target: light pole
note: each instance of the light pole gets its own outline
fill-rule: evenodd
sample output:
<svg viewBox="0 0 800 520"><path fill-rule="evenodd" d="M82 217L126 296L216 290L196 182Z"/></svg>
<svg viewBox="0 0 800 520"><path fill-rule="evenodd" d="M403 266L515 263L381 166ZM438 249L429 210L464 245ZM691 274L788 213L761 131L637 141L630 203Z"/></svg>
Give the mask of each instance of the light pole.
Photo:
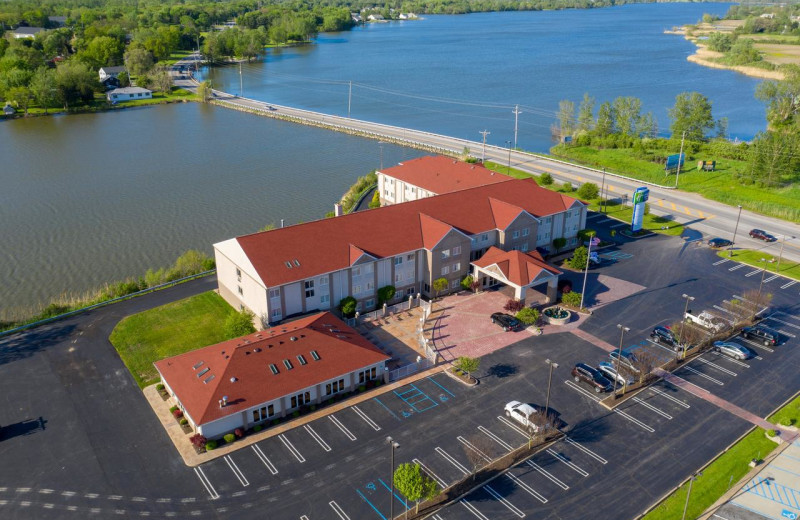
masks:
<svg viewBox="0 0 800 520"><path fill-rule="evenodd" d="M513 112L511 112L515 115L514 136L514 148L518 147L517 146L518 124L518 118L519 114L523 113L523 112L519 110L519 105L515 105L515 108Z"/></svg>
<svg viewBox="0 0 800 520"><path fill-rule="evenodd" d="M581 294L581 300L579 309L583 309L584 298L587 280L590 257L591 251L591 247L594 240L593 236L589 238L589 246L587 252L587 259L585 267L584 275L583 286Z"/></svg>
<svg viewBox="0 0 800 520"><path fill-rule="evenodd" d="M620 329L621 333L619 345L618 350L618 356L616 362L616 370L617 376L621 375L620 374L620 362L623 343L624 336L625 332L630 331L630 327L626 327L620 324L617 324L617 328ZM616 393L618 381L618 377L615 376L614 381L614 386L613 393L615 400L617 397L617 393Z"/></svg>
<svg viewBox="0 0 800 520"><path fill-rule="evenodd" d="M482 159L482 163L485 163L486 141L486 136L492 133L487 130L486 130L478 132L483 135L483 142Z"/></svg>
<svg viewBox="0 0 800 520"><path fill-rule="evenodd" d="M549 359L544 360L549 366L549 374L547 392L545 410L545 419L549 421L549 404L551 385L553 370L559 366L558 364L554 362Z"/></svg>
<svg viewBox="0 0 800 520"><path fill-rule="evenodd" d="M781 243L781 247L778 261L776 269L776 274L779 274L780 266L785 243L787 238L786 235L783 235L783 239ZM793 239L797 237L792 236L788 239Z"/></svg>
<svg viewBox="0 0 800 520"><path fill-rule="evenodd" d="M741 214L742 210L742 206L738 204L738 209L739 209L737 217L737 219L735 227L731 244L728 249L729 257L729 259L732 255L732 248L735 242L736 236L738 229L739 221Z"/></svg>
<svg viewBox="0 0 800 520"><path fill-rule="evenodd" d="M389 520L393 520L394 518L393 510L394 492L394 473L395 469L394 458L394 450L400 446L391 436L387 436L386 439L387 444L389 444L391 449L391 472L390 505L390 515Z"/></svg>
<svg viewBox="0 0 800 520"><path fill-rule="evenodd" d="M685 520L689 502L693 483L698 477L702 475L702 472L697 472L690 478L689 482L689 486L687 494L687 498L685 504L684 510L683 511L682 520Z"/></svg>
<svg viewBox="0 0 800 520"><path fill-rule="evenodd" d="M603 173L601 187L601 213L603 213L605 209L606 204L605 203L606 194L605 193L605 180L606 170L604 166L603 171Z"/></svg>
<svg viewBox="0 0 800 520"><path fill-rule="evenodd" d="M766 258L761 258L759 262L762 262L762 275L759 288L758 296L756 304L757 306L756 311L756 315L758 312L758 308L761 304L761 297L765 275L766 269Z"/></svg>
<svg viewBox="0 0 800 520"><path fill-rule="evenodd" d="M383 147L384 143L383 141L379 141L380 155L380 170L383 170Z"/></svg>
<svg viewBox="0 0 800 520"><path fill-rule="evenodd" d="M685 130L682 135L681 145L679 155L677 169L675 187L676 188L678 187L678 183L683 155L683 151L685 135Z"/></svg>
<svg viewBox="0 0 800 520"><path fill-rule="evenodd" d="M507 139L506 143L508 147L508 160L507 173L510 174L511 151L511 141Z"/></svg>
<svg viewBox="0 0 800 520"><path fill-rule="evenodd" d="M695 297L690 296L684 293L682 296L686 301L684 312L681 318L681 326L679 331L678 344L681 349L681 359L685 359L686 350L682 343L682 337L683 329L686 325L686 314L688 311L688 307L690 302L695 300Z"/></svg>

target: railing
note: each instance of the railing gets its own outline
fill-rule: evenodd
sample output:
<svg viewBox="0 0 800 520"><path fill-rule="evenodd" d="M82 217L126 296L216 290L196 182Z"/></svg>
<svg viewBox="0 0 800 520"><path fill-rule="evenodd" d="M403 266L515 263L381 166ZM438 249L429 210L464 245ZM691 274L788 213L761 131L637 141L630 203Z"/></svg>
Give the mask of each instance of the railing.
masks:
<svg viewBox="0 0 800 520"><path fill-rule="evenodd" d="M420 361L398 368L389 372L389 381L392 382L409 376L413 374L431 367L434 363L429 359L423 357Z"/></svg>

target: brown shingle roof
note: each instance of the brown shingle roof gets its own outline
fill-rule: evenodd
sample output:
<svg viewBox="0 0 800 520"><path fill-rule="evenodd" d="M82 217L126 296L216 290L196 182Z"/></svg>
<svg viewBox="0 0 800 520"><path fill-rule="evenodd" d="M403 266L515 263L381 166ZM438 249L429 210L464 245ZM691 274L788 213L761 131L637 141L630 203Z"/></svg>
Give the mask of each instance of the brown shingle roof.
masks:
<svg viewBox="0 0 800 520"><path fill-rule="evenodd" d="M452 192L511 180L512 178L492 171L479 164L471 164L443 156L426 156L404 162L382 171L384 174L439 195Z"/></svg>
<svg viewBox="0 0 800 520"><path fill-rule="evenodd" d="M162 360L154 363L159 372L176 395L188 414L197 424L201 425L335 378L388 359L378 348L332 314L324 312L273 328ZM218 402L226 395L229 403L221 409ZM311 354L312 349L319 354L320 360L314 360ZM276 375L269 368L273 363L280 372ZM303 355L308 364L302 365L297 355ZM289 360L294 368L287 369L283 360Z"/></svg>

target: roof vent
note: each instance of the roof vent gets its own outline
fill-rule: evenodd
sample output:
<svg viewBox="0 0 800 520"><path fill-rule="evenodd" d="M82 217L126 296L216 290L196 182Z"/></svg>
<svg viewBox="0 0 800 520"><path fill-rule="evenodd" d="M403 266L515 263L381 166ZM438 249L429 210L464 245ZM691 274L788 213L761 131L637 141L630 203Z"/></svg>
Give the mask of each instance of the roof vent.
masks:
<svg viewBox="0 0 800 520"><path fill-rule="evenodd" d="M257 353L261 351L261 348L257 347L255 348L254 348L253 352Z"/></svg>
<svg viewBox="0 0 800 520"><path fill-rule="evenodd" d="M336 337L340 339L347 339L347 336L341 335L337 335Z"/></svg>
<svg viewBox="0 0 800 520"><path fill-rule="evenodd" d="M195 371L205 363L202 361L200 361L194 365L193 368Z"/></svg>
<svg viewBox="0 0 800 520"><path fill-rule="evenodd" d="M293 342L295 342L299 339L295 336L291 336L290 339Z"/></svg>
<svg viewBox="0 0 800 520"><path fill-rule="evenodd" d="M230 380L231 383L234 383L239 380L235 377L231 377Z"/></svg>
<svg viewBox="0 0 800 520"><path fill-rule="evenodd" d="M287 268L291 269L293 267L291 263L292 262L286 261L285 260L285 264Z"/></svg>

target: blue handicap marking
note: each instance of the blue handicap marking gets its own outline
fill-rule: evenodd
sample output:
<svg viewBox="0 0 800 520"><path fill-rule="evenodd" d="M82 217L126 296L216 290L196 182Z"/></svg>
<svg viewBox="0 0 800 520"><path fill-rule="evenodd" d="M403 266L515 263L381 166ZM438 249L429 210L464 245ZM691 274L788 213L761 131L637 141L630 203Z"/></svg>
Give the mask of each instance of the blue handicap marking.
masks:
<svg viewBox="0 0 800 520"><path fill-rule="evenodd" d="M372 482L371 482L366 485L366 488L371 491L376 491L376 485Z"/></svg>
<svg viewBox="0 0 800 520"><path fill-rule="evenodd" d="M413 412L414 411L411 410L407 411L402 411L402 413L403 417L407 418L411 416Z"/></svg>
<svg viewBox="0 0 800 520"><path fill-rule="evenodd" d="M781 516L790 520L797 520L798 518L798 513L785 509L783 509L781 513Z"/></svg>
<svg viewBox="0 0 800 520"><path fill-rule="evenodd" d="M446 395L442 394L441 393L439 397L442 402L444 402L448 401L448 397Z"/></svg>

